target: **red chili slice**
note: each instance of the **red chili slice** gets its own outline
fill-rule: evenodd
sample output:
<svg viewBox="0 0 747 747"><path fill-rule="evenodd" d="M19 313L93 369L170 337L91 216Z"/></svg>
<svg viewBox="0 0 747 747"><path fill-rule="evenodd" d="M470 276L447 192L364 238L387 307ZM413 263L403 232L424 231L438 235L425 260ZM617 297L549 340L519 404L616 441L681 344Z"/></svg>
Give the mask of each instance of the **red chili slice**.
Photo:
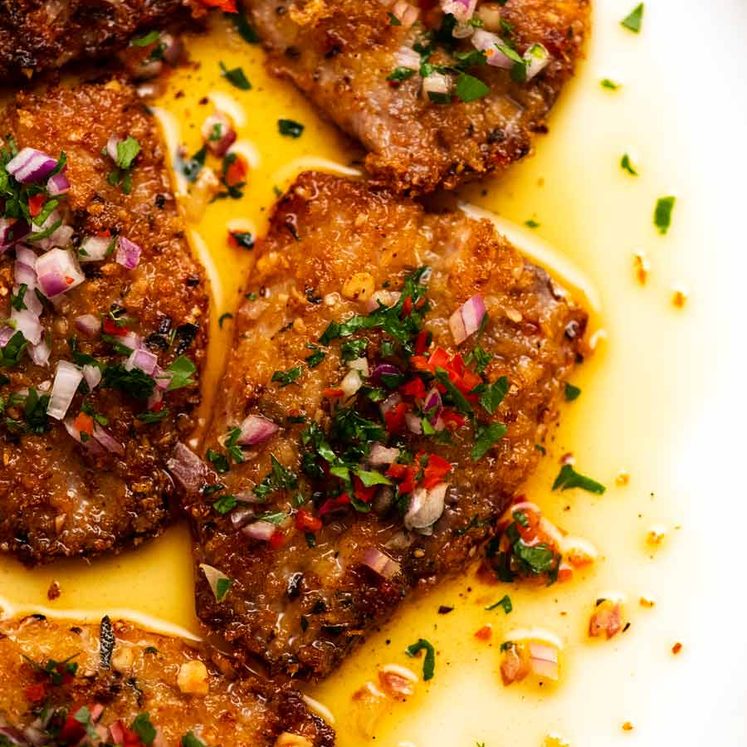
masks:
<svg viewBox="0 0 747 747"><path fill-rule="evenodd" d="M308 511L300 508L295 517L295 526L299 531L310 532L316 532L322 528L322 521L318 518L314 516Z"/></svg>

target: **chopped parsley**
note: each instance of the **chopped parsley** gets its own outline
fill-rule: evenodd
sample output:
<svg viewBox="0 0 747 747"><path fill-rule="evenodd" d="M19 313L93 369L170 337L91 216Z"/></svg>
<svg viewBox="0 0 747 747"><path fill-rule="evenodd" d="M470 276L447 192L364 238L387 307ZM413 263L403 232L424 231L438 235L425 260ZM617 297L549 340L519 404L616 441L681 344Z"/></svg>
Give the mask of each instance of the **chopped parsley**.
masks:
<svg viewBox="0 0 747 747"><path fill-rule="evenodd" d="M660 234L665 235L668 231L671 224L672 214L676 200L675 196L660 197L657 201L654 214L654 223Z"/></svg>
<svg viewBox="0 0 747 747"><path fill-rule="evenodd" d="M227 320L233 319L233 314L228 312L226 312L219 317L218 322L219 328L222 329L223 327L224 322Z"/></svg>
<svg viewBox="0 0 747 747"><path fill-rule="evenodd" d="M168 387L168 391L172 391L194 385L195 381L193 377L197 370L195 365L190 359L182 355L175 359L172 363L166 370L172 375Z"/></svg>
<svg viewBox="0 0 747 747"><path fill-rule="evenodd" d="M621 168L629 174L633 176L639 176L638 172L634 166L629 155L627 153L622 156L620 163Z"/></svg>
<svg viewBox="0 0 747 747"><path fill-rule="evenodd" d="M572 465L564 464L561 469L552 486L552 490L563 490L579 488L591 493L601 495L605 493L606 487L600 483L575 471Z"/></svg>
<svg viewBox="0 0 747 747"><path fill-rule="evenodd" d="M170 415L169 409L165 407L157 411L148 411L139 413L135 416L138 421L147 424L154 424L162 421Z"/></svg>
<svg viewBox="0 0 747 747"><path fill-rule="evenodd" d="M297 366L285 371L277 370L272 374L271 381L272 381L280 384L281 388L286 387L295 382L302 374L302 366Z"/></svg>
<svg viewBox="0 0 747 747"><path fill-rule="evenodd" d="M389 25L394 26L401 26L402 24L399 18L391 12L388 13L389 21Z"/></svg>
<svg viewBox="0 0 747 747"><path fill-rule="evenodd" d="M221 71L221 75L237 89L246 91L251 89L253 87L240 66L229 70L222 61L219 64Z"/></svg>
<svg viewBox="0 0 747 747"><path fill-rule="evenodd" d="M156 730L151 721L148 713L141 713L137 715L132 724L132 731L134 731L145 745L152 745L156 737Z"/></svg>
<svg viewBox="0 0 747 747"><path fill-rule="evenodd" d="M110 364L103 370L102 385L106 388L116 389L136 399L147 400L153 394L156 384L154 379L139 369L135 368L128 370L121 364Z"/></svg>
<svg viewBox="0 0 747 747"><path fill-rule="evenodd" d="M181 742L181 747L206 747L205 743L198 738L191 730L182 737Z"/></svg>
<svg viewBox="0 0 747 747"><path fill-rule="evenodd" d="M600 81L601 88L602 87L609 90L618 90L621 86L621 84L609 78L605 78Z"/></svg>
<svg viewBox="0 0 747 747"><path fill-rule="evenodd" d="M208 449L206 453L206 458L213 466L213 467L218 474L225 474L230 470L230 466L228 460L225 455L213 449Z"/></svg>
<svg viewBox="0 0 747 747"><path fill-rule="evenodd" d="M11 305L15 310L20 311L27 308L27 307L24 301L26 293L28 289L28 284L23 283L19 285L18 290L16 294L11 294Z"/></svg>
<svg viewBox="0 0 747 747"><path fill-rule="evenodd" d="M231 13L230 15L236 29L239 34L244 41L249 44L258 44L261 40L255 29L249 22L244 13L240 12L236 13Z"/></svg>
<svg viewBox="0 0 747 747"><path fill-rule="evenodd" d="M492 359L492 355L479 346L476 346L468 356L466 361L470 364L473 365L477 373L482 374L485 370Z"/></svg>
<svg viewBox="0 0 747 747"><path fill-rule="evenodd" d="M293 138L300 138L305 128L304 125L294 120L282 118L278 120L278 130L281 135Z"/></svg>
<svg viewBox="0 0 747 747"><path fill-rule="evenodd" d="M564 386L564 397L567 402L571 402L576 400L580 395L582 390L579 388L567 382L566 382Z"/></svg>
<svg viewBox="0 0 747 747"><path fill-rule="evenodd" d="M486 426L476 426L475 442L471 451L471 456L474 461L478 461L483 458L494 445L504 437L507 432L507 427L502 423L492 423Z"/></svg>
<svg viewBox="0 0 747 747"><path fill-rule="evenodd" d="M224 446L226 450L236 463L242 463L244 460L244 456L238 441L241 435L241 429L237 427L229 430L224 438Z"/></svg>
<svg viewBox="0 0 747 747"><path fill-rule="evenodd" d="M537 221L534 219L530 219L526 221L525 220L525 224L528 228L533 229L539 228L541 224Z"/></svg>
<svg viewBox="0 0 747 747"><path fill-rule="evenodd" d="M138 140L130 136L117 142L115 163L116 167L107 175L107 182L113 186L119 186L124 194L129 194L131 191L132 184L131 177L131 170L137 157L141 151L141 146Z"/></svg>
<svg viewBox="0 0 747 747"><path fill-rule="evenodd" d="M291 490L296 488L298 484L298 479L297 475L283 466L274 455L271 455L271 470L260 483L254 487L253 492L260 500L264 500L273 493L282 490Z"/></svg>
<svg viewBox="0 0 747 747"><path fill-rule="evenodd" d="M491 611L501 607L505 614L510 614L513 609L512 601L508 595L504 595L500 600L493 604L486 607L485 608L486 611Z"/></svg>
<svg viewBox="0 0 747 747"><path fill-rule="evenodd" d="M492 384L488 384L480 395L480 403L489 414L493 415L507 394L509 387L508 377L502 376Z"/></svg>
<svg viewBox="0 0 747 747"><path fill-rule="evenodd" d="M398 66L392 70L392 72L387 76L387 80L391 82L402 82L414 76L417 71L411 68L402 66Z"/></svg>
<svg viewBox="0 0 747 747"><path fill-rule="evenodd" d="M463 72L457 78L455 89L456 94L462 102L467 103L483 98L490 92L490 88L482 81L478 78Z"/></svg>
<svg viewBox="0 0 747 747"><path fill-rule="evenodd" d="M425 639L420 638L418 641L408 646L405 651L408 656L415 657L420 651L425 651L425 655L423 661L423 680L427 681L433 678L435 670L435 650L432 644Z"/></svg>
<svg viewBox="0 0 747 747"><path fill-rule="evenodd" d="M130 43L132 46L141 47L146 47L156 42L160 37L160 31L154 30L144 35L132 39Z"/></svg>
<svg viewBox="0 0 747 747"><path fill-rule="evenodd" d="M232 239L239 248L250 250L254 248L255 244L255 240L253 234L249 232L235 231L231 231L230 235Z"/></svg>
<svg viewBox="0 0 747 747"><path fill-rule="evenodd" d="M194 182L204 166L207 153L207 146L202 146L194 155L181 163L181 168L182 174L186 177L189 182Z"/></svg>
<svg viewBox="0 0 747 747"><path fill-rule="evenodd" d="M238 505L238 501L235 496L227 494L221 496L212 504L214 509L220 514L224 515L230 512Z"/></svg>
<svg viewBox="0 0 747 747"><path fill-rule="evenodd" d="M312 351L310 355L304 359L309 368L314 368L321 364L326 356L325 351L313 344L307 344L307 348Z"/></svg>
<svg viewBox="0 0 747 747"><path fill-rule="evenodd" d="M621 21L622 26L632 32L639 33L641 29L644 10L644 4L641 3L633 9L628 16Z"/></svg>

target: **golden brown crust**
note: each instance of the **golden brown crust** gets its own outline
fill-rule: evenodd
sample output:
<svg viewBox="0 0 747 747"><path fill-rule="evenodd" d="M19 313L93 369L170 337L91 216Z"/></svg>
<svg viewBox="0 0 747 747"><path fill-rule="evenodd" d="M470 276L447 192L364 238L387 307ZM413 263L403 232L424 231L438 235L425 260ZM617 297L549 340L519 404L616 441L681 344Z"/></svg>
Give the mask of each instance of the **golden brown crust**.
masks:
<svg viewBox="0 0 747 747"><path fill-rule="evenodd" d="M562 383L575 363L586 317L541 269L525 261L487 222L475 222L461 214L428 215L418 206L355 182L317 173L305 173L276 206L268 236L255 249L257 260L247 290L251 295L237 316L234 347L206 445L222 453L226 435L248 415L260 415L281 426L268 442L246 450L246 460L219 476L223 488L206 496L192 494L186 502L196 531L196 561L213 567L234 580L223 601L217 601L202 571L198 569L197 608L202 621L240 649L265 659L273 670L314 677L326 676L371 628L385 619L412 590L464 569L490 524L535 465L548 425L554 420ZM431 533L403 532L401 507L363 513L350 510L326 516L311 548L297 523L299 494L306 500L302 508L316 514L336 479L316 480L306 478L302 434L313 421L326 430L336 409L325 389L337 387L347 368L340 361L340 342L329 343L324 360L313 369L304 365L310 348L330 324L365 312L365 301L348 298L355 283L370 289L399 288L405 275L421 265L429 265L427 330L433 334L433 350L442 347L452 355L456 350L447 321L454 310L476 292L483 295L490 316L479 342L493 357L484 374L491 383L506 375L512 387L494 417L507 425L509 433L476 463L470 455L475 436L469 424L456 428L450 443L405 433L400 436L407 451L434 453L454 465L446 508ZM300 477L297 489L275 492L254 508L255 516L281 511L291 514L281 521L282 547L250 538L211 506L219 494L248 495L271 471L272 456ZM361 561L372 546L386 552L402 570L387 580L375 576ZM381 360L382 333L367 330L369 368ZM301 366L301 375L285 388L272 380L273 373ZM474 336L458 349L465 358L476 344ZM364 404L369 418L379 419L378 408Z"/></svg>
<svg viewBox="0 0 747 747"><path fill-rule="evenodd" d="M159 130L132 88L114 80L107 84L52 89L40 95L20 94L4 115L5 133L13 135L19 147L35 147L56 157L64 150L71 189L68 198L76 240L103 232L127 237L143 249L139 267L130 271L115 262L113 254L106 261L84 263L87 281L65 294L56 306L47 304L41 320L51 337L52 353L47 367L35 366L25 353L19 365L2 371L11 379L0 387L0 395L7 404L9 396L32 386L40 391L52 380L58 360L73 360L70 338L77 338L80 350L107 365L127 360L99 336L89 339L76 330L74 319L87 313L104 319L114 303L126 309L127 327L147 341L165 369L183 352L201 369L207 340L208 284L185 239L165 164ZM104 428L126 449L122 456L76 443L60 422L47 418L48 432L18 434L0 424L0 549L14 553L30 564L60 557L87 556L132 545L160 532L170 519L173 483L164 469L165 456L178 439L187 437L193 426L191 414L200 399L197 385L164 394L168 415L158 423L143 423L135 417L148 409L146 402L100 384L85 400L109 421ZM132 192L128 195L106 181L114 164L103 152L110 136L137 138L142 150L132 170ZM0 257L0 320L9 317L14 262L12 249ZM81 410L83 398L78 392L68 412L74 418ZM5 410L5 417L24 419L16 407ZM148 337L161 331L160 340Z"/></svg>
<svg viewBox="0 0 747 747"><path fill-rule="evenodd" d="M509 0L500 14L512 30L512 39L521 53L533 43L542 43L551 55L550 65L529 83L513 83L508 72L484 66L472 71L491 87L489 95L467 104L456 100L447 105L432 104L420 93L422 79L417 75L395 87L386 78L398 66L397 53L401 48L412 48L425 29L419 22L410 29L390 24L388 3L376 0L246 0L271 57L272 70L293 80L328 118L361 142L368 152L365 165L374 183L398 190L424 194L440 187L451 189L466 181L500 171L530 152L534 133L546 130L545 119L563 85L572 74L588 26L589 0ZM452 64L453 59L436 52L431 62ZM471 49L467 41L458 45L458 49Z"/></svg>
<svg viewBox="0 0 747 747"><path fill-rule="evenodd" d="M58 69L72 60L106 59L127 45L131 37L139 31L174 23L191 15L197 17L204 15L206 9L194 0L0 0L0 83L28 74Z"/></svg>
<svg viewBox="0 0 747 747"><path fill-rule="evenodd" d="M279 735L286 732L305 737L310 745L328 747L334 743L333 731L320 719L309 712L298 692L271 684L253 674L236 670L227 660L197 644L148 632L120 620L110 623L115 645L102 648L102 627L58 622L32 616L23 620L0 623L0 668L6 675L0 694L0 728L5 724L20 731L36 721L37 713L45 704L69 715L84 705L94 714L97 704L104 708L95 725L107 728L119 720L128 728L139 714L146 713L161 735L160 745L177 747L186 733L190 731L208 747L272 747ZM51 660L78 665L74 676L66 675L64 683L55 683L50 675L40 672ZM49 732L67 719L61 715L50 718ZM110 664L102 665L102 649ZM51 744L73 743L51 739Z"/></svg>

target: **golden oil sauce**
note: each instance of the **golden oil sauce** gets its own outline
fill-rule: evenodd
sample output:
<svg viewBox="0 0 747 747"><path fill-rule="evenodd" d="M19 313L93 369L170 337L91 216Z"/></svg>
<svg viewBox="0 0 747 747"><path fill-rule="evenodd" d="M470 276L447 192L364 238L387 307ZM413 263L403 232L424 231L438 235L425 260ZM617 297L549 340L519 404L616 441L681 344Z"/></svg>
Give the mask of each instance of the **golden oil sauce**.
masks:
<svg viewBox="0 0 747 747"><path fill-rule="evenodd" d="M715 374L707 356L698 354L714 328L728 324L708 300L719 295L714 271L703 260L706 212L715 206L696 177L679 108L667 98L666 69L657 50L663 27L661 13L647 9L645 33L635 36L618 25L628 8L613 0L599 0L588 58L550 121L551 136L537 140L537 153L502 178L465 189L463 201L494 212L518 245L546 265L592 304L598 344L595 355L580 367L572 382L583 390L579 399L563 408L562 423L526 493L555 524L594 543L601 556L572 582L542 588L482 583L473 573L405 605L393 621L371 637L332 679L308 692L332 713L341 747L368 744L395 746L471 745L528 747L667 743L684 708L697 708L689 682L703 676L706 641L703 607L714 600L701 579L716 572L700 530L707 517L698 501L709 483L695 467L708 444L696 438L709 425L702 394ZM204 415L208 415L232 332L230 318L218 319L238 306L252 252L227 247L228 225L261 233L276 193L302 168L329 168L348 174L355 152L289 85L267 76L260 48L246 44L221 22L209 34L187 41L193 66L176 72L156 103L172 152L181 144L191 154L201 146L200 125L217 104L237 118L240 149L252 164L244 199L213 201L189 228L214 283L213 325ZM0 589L7 614L36 611L95 620L104 612L137 618L149 626L199 634L192 607L192 573L187 529L180 525L139 550L90 564L71 562L29 571L6 559L0 560ZM561 680L557 685L526 682L503 688L499 677L500 643L526 628L538 628L562 641ZM421 637L430 640L437 649L435 678L419 685L407 703L387 702L372 713L351 697L386 664L401 664L420 674L422 661L405 656L405 648ZM629 629L609 642L589 642L586 631L596 598L623 594ZM562 455L573 453L577 469L608 485L606 495L550 491ZM677 195L672 228L667 236L657 235L652 218L656 198ZM242 67L254 87L237 91L221 75L219 64ZM306 125L299 139L280 136L276 126L281 117ZM634 263L634 252L645 253L651 271L642 285ZM484 609L509 593L514 611ZM49 602L45 594L52 579L60 582L62 597ZM626 152L641 175L628 175L618 165ZM674 290L691 290L682 309L671 303ZM485 625L492 626L492 640L480 643L473 634ZM599 86L602 77L620 82L616 92ZM678 657L670 652L676 641L684 644Z"/></svg>

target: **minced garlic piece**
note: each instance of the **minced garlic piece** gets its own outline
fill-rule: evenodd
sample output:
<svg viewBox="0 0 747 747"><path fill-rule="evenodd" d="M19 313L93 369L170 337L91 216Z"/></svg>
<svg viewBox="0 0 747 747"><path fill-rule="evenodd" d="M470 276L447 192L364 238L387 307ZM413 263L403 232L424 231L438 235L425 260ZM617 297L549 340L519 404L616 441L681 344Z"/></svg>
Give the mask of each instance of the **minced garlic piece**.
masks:
<svg viewBox="0 0 747 747"><path fill-rule="evenodd" d="M191 694L204 695L209 692L209 680L207 668L203 662L199 660L192 660L181 665L177 678L177 685L182 693Z"/></svg>

